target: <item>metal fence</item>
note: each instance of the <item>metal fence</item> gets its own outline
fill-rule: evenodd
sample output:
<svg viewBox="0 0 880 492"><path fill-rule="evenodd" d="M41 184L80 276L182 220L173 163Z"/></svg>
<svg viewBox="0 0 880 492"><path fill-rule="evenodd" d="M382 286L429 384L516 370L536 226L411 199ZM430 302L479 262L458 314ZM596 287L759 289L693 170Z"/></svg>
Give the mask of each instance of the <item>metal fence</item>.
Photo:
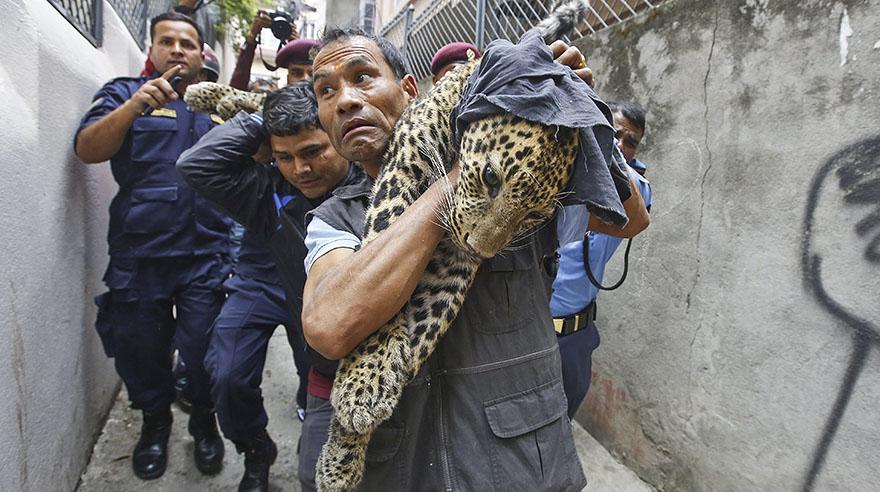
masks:
<svg viewBox="0 0 880 492"><path fill-rule="evenodd" d="M103 4L102 0L48 0L90 43L97 47L101 46L102 38L102 10Z"/></svg>
<svg viewBox="0 0 880 492"><path fill-rule="evenodd" d="M450 42L457 41L471 42L481 49L493 39L515 40L550 14L557 0L433 0L416 16L416 7L409 5L397 13L378 33L403 51L411 72L420 80L430 76L429 64L433 54L441 47ZM588 0L587 4L588 12L585 19L573 30L572 38L577 39L623 21L655 6L664 0Z"/></svg>
<svg viewBox="0 0 880 492"><path fill-rule="evenodd" d="M114 10L126 26L135 41L141 49L145 49L148 39L149 22L151 18L164 12L170 11L176 2L172 0L108 0ZM212 6L206 6L199 9L194 16L203 33L203 41L213 46L218 38L214 25L217 18L216 8Z"/></svg>

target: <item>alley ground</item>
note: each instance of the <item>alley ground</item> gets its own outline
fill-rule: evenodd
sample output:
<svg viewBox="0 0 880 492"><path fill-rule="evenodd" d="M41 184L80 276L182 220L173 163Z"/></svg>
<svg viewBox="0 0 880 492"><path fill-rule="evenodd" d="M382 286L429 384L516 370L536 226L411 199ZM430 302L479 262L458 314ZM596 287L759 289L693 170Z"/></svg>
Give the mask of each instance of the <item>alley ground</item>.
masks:
<svg viewBox="0 0 880 492"><path fill-rule="evenodd" d="M94 449L90 463L82 478L78 490L82 492L151 491L176 492L181 491L235 491L243 470L243 459L236 454L232 445L227 441L225 465L222 473L213 477L204 477L195 468L192 461L192 441L186 431L187 415L174 407L175 423L169 447L169 462L167 471L160 479L148 482L137 479L131 471L130 452L137 439L141 419L139 413L128 408L124 389L118 397ZM273 491L299 491L296 469L296 445L301 426L295 416L294 399L297 383L290 350L283 331L278 329L270 344L267 365L264 375L263 390L269 416L269 432L279 445L278 459L271 472ZM632 472L619 463L579 425L575 424L575 437L578 451L590 483L585 490L589 492L647 492L653 490Z"/></svg>

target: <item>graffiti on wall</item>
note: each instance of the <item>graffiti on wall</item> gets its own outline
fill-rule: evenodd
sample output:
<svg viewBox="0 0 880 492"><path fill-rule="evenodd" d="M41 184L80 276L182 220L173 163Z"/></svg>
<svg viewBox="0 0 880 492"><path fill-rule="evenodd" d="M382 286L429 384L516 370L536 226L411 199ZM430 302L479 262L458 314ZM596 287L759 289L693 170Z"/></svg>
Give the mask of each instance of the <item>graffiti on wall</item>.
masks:
<svg viewBox="0 0 880 492"><path fill-rule="evenodd" d="M852 337L852 348L846 370L831 412L827 418L822 434L813 454L811 465L804 480L803 491L813 490L866 361L871 347L880 347L880 322L877 318L876 304L865 305L863 299L871 296L854 296L852 290L866 287L876 295L880 276L880 136L853 143L829 158L815 174L809 192L803 228L802 273L805 287L825 310L835 318ZM820 222L828 220L852 225L854 234L830 238L822 237ZM858 258L859 268L852 268L854 258Z"/></svg>

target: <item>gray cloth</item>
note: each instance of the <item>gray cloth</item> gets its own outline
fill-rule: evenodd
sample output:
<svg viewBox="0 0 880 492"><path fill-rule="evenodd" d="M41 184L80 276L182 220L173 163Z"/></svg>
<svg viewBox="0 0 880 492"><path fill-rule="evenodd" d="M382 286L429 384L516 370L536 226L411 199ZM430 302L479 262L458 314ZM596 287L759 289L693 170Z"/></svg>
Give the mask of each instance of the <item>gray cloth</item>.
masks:
<svg viewBox="0 0 880 492"><path fill-rule="evenodd" d="M610 111L591 88L574 74L570 68L554 62L551 52L537 29L531 29L515 44L502 40L496 40L489 45L478 68L470 77L461 99L451 115L457 142L470 123L497 114L508 112L527 120L539 123L580 129L580 151L563 205L585 204L593 214L605 221L621 227L627 223L627 217L622 202L631 195L627 174L618 161L612 158L613 134Z"/></svg>

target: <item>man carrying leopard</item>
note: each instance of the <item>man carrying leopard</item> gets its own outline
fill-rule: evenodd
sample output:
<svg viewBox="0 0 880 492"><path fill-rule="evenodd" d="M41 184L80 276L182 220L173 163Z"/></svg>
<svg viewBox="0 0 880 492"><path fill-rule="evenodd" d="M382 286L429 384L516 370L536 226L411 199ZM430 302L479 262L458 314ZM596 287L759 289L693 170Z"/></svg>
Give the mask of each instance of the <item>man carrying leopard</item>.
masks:
<svg viewBox="0 0 880 492"><path fill-rule="evenodd" d="M526 483L543 490L579 490L586 484L574 448L560 380L558 351L547 306L547 275L542 265L545 251L553 251L544 233L532 236L512 251L483 262L456 320L436 350L406 388L393 415L375 431L367 451L363 490L415 490L434 488L472 490L517 488ZM394 222L360 249L364 217L373 180L379 173L394 125L418 92L413 76L407 74L399 54L385 41L350 30L328 31L314 63L314 86L318 99L320 120L338 153L361 164L368 176L360 182L341 188L313 214L306 240L309 250L303 312L304 332L311 346L332 360L344 357L397 313L411 297L444 233L437 213L447 196L444 179L427 188ZM559 42L552 47L555 58L567 65L582 67L580 53ZM608 138L592 139L597 156L611 155L610 126L595 132ZM329 418L330 404L310 401L308 418ZM457 165L446 177L453 185L459 177ZM619 201L606 206L624 212ZM577 198L579 186L572 186L571 198ZM630 200L641 201L636 193Z"/></svg>

